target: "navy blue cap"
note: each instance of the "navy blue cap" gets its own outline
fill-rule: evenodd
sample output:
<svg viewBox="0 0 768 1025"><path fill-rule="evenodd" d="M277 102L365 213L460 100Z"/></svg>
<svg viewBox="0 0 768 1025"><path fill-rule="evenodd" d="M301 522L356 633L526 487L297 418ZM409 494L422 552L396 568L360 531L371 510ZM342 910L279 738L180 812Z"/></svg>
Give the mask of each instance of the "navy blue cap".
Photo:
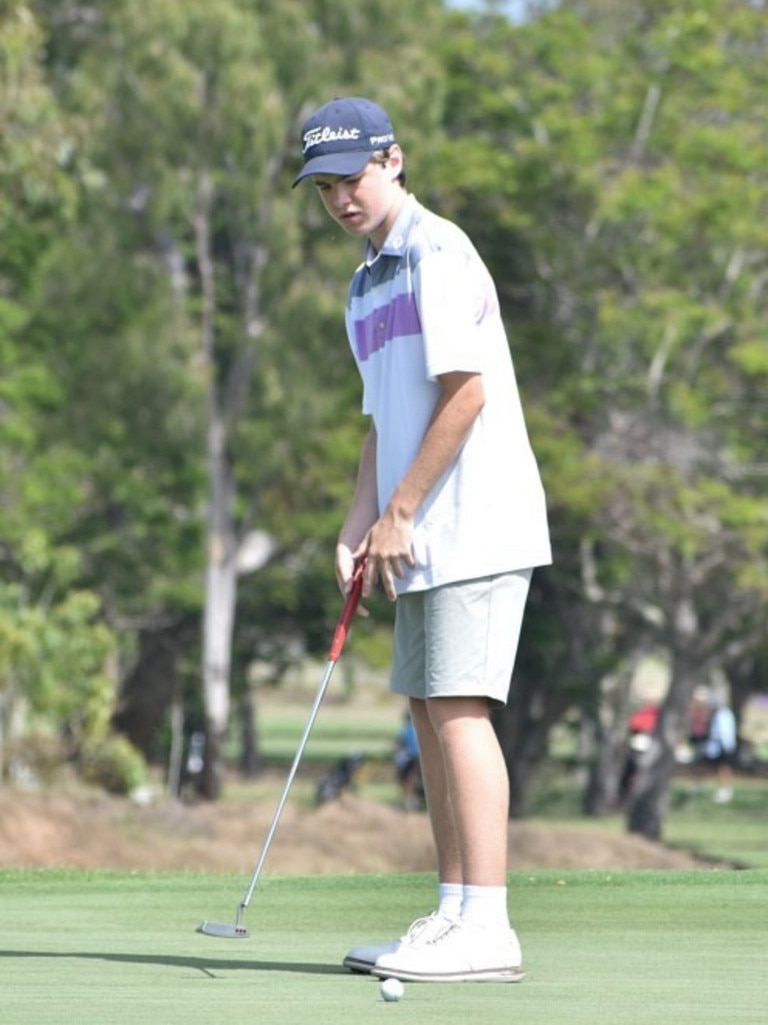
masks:
<svg viewBox="0 0 768 1025"><path fill-rule="evenodd" d="M334 99L314 113L304 124L301 135L302 152L305 163L303 169L293 182L293 188L306 177L313 174L354 175L362 171L375 151L388 148L396 141L393 126L385 110L367 99L352 97Z"/></svg>

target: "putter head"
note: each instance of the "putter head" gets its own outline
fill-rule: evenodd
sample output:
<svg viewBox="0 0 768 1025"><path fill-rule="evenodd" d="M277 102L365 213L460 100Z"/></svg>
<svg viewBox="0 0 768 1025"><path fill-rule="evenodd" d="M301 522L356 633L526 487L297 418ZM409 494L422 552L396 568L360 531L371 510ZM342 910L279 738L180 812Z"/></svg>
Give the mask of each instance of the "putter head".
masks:
<svg viewBox="0 0 768 1025"><path fill-rule="evenodd" d="M245 939L249 938L249 932L246 927L238 923L234 925L219 923L208 921L203 921L196 931L205 935L218 938L233 939Z"/></svg>

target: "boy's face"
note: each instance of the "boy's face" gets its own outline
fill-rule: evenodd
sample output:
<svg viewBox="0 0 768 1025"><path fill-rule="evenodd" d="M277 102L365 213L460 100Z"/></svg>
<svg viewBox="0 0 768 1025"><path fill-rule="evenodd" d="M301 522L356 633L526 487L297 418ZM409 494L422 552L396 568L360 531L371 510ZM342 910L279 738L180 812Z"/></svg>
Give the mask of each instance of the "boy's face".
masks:
<svg viewBox="0 0 768 1025"><path fill-rule="evenodd" d="M323 174L313 175L312 179L330 216L349 234L358 237L368 236L376 250L381 248L396 217L406 193L397 180L402 168L402 155L398 146L392 146L386 163L369 162L360 173L349 177Z"/></svg>

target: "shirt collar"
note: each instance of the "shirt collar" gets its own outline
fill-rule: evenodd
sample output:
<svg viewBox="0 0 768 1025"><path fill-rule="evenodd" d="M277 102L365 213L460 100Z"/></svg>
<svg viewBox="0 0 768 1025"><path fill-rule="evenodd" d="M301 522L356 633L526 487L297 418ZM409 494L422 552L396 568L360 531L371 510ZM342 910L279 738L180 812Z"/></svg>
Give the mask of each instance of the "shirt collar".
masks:
<svg viewBox="0 0 768 1025"><path fill-rule="evenodd" d="M403 203L382 247L377 254L369 241L367 245L365 259L367 265L373 264L379 256L401 257L405 250L412 225L416 219L419 204L413 194L408 194Z"/></svg>

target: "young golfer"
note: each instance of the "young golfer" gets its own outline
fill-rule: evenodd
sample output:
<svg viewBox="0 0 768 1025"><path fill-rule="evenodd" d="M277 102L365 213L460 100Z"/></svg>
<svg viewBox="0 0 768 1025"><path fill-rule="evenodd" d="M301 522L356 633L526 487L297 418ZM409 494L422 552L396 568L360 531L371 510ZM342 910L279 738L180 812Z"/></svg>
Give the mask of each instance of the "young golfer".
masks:
<svg viewBox="0 0 768 1025"><path fill-rule="evenodd" d="M468 237L455 225L424 208L406 189L404 158L387 112L364 98L343 98L330 101L307 120L302 131L303 168L294 183L310 178L331 218L351 235L366 241L364 260L352 278L346 311L347 336L363 382L363 412L371 419L352 503L338 539L335 569L341 590L348 593L356 561L366 556L363 595L369 597L377 581L396 606L391 689L407 696L419 743L424 786L436 850L439 891L436 911L416 921L400 939L378 946L352 948L343 961L347 967L385 977L430 981L517 981L523 976L520 946L507 914L508 776L490 717L491 709L507 700L532 569L551 561L544 493L529 442L494 283Z"/></svg>

